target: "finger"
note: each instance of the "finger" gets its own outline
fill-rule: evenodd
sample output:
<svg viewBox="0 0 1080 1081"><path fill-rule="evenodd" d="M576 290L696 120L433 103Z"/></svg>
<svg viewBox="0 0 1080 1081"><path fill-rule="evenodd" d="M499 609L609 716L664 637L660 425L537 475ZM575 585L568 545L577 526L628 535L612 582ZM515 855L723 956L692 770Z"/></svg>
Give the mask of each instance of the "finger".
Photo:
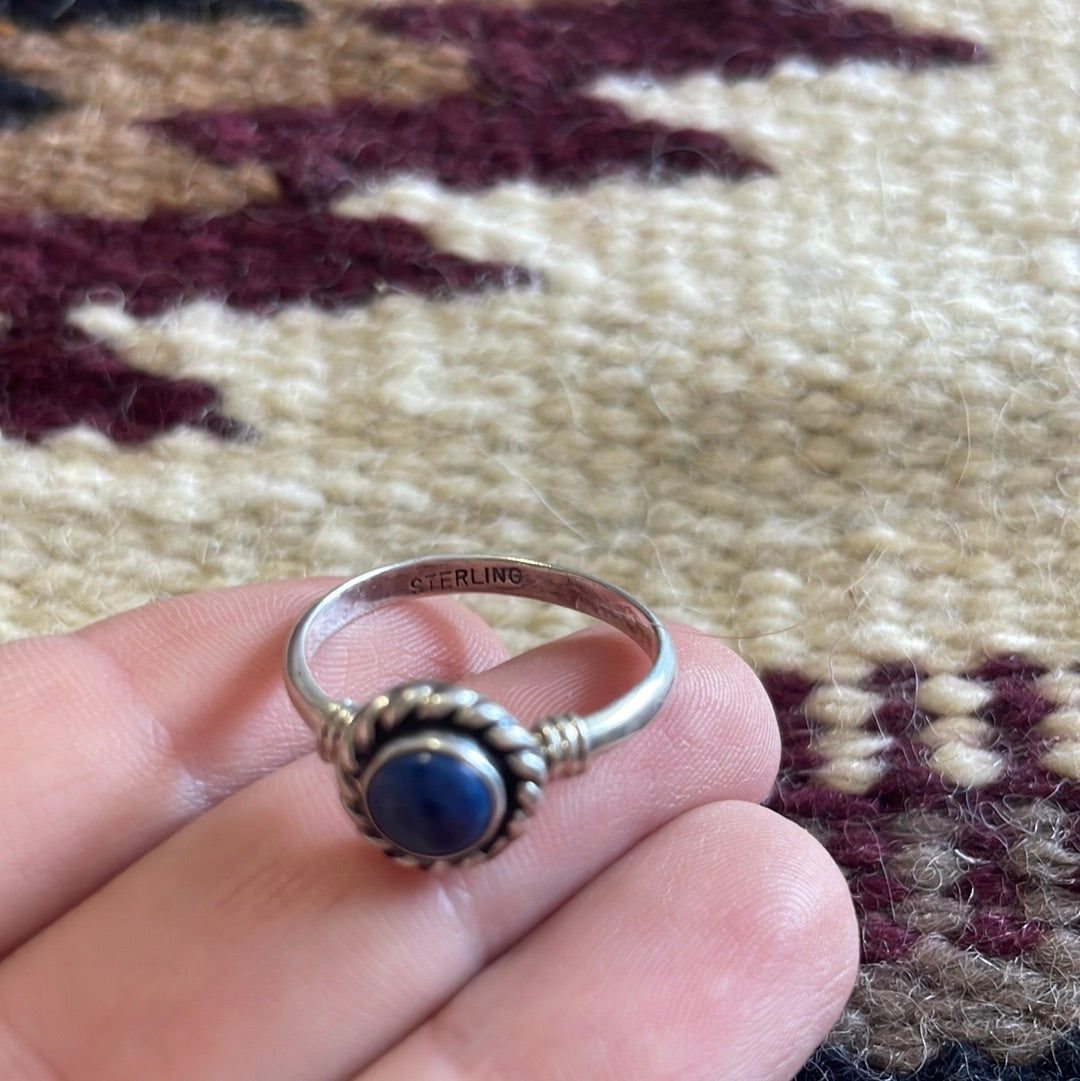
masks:
<svg viewBox="0 0 1080 1081"><path fill-rule="evenodd" d="M276 771L230 797L178 833L0 966L0 1011L31 1046L46 1047L56 1072L74 1078L133 1077L222 1079L337 1078L379 1055L606 865L678 811L738 790L759 799L778 760L775 720L757 680L727 649L700 635L675 631L681 673L661 715L644 732L600 757L586 776L553 786L530 830L495 861L468 870L430 876L395 866L359 840L338 805L328 768L311 756ZM578 708L621 688L637 671L636 647L602 630L583 634L514 659L474 682L517 712L544 682L565 695L561 708Z"/></svg>
<svg viewBox="0 0 1080 1081"><path fill-rule="evenodd" d="M723 803L689 811L643 842L471 983L433 1017L359 1077L357 1081L481 1081L503 1079L587 1078L591 1081L686 1081L737 1078L741 1081L789 1081L838 1016L854 982L857 960L856 923L844 879L825 852L808 834L766 810L749 804Z"/></svg>
<svg viewBox="0 0 1080 1081"><path fill-rule="evenodd" d="M15 642L0 651L0 955L47 923L200 812L257 777L311 749L312 737L287 700L280 677L285 640L299 613L332 584L325 580L264 585L190 596L136 610L71 635ZM411 677L451 678L500 662L506 653L486 625L466 609L449 601L427 601L378 610L333 638L320 655L320 670L363 700L363 695Z"/></svg>

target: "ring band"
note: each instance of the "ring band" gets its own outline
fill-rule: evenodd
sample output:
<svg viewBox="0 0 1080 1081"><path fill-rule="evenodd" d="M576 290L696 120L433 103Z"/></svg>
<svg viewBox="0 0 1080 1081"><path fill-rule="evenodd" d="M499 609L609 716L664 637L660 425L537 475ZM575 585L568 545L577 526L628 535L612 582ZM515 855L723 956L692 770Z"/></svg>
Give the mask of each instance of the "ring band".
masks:
<svg viewBox="0 0 1080 1081"><path fill-rule="evenodd" d="M675 677L675 659L670 637L656 616L633 596L595 577L527 559L485 556L437 556L388 565L347 581L314 604L295 625L286 649L285 680L292 703L317 736L319 755L336 768L341 801L363 834L396 861L427 869L476 863L494 856L519 835L539 804L548 779L581 772L588 757L642 728L660 709ZM318 648L343 626L383 605L403 599L457 593L506 594L555 604L606 622L632 639L653 662L642 681L603 708L584 716L569 714L543 718L528 728L495 703L466 688L439 682L415 682L391 689L363 705L327 694L316 682L309 665Z"/></svg>

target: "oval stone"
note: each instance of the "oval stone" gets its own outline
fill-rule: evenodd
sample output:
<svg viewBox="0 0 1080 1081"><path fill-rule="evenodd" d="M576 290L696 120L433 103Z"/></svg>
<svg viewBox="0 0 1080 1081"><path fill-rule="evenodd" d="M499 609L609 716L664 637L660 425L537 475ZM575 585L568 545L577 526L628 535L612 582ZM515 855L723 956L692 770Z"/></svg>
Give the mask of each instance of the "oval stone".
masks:
<svg viewBox="0 0 1080 1081"><path fill-rule="evenodd" d="M379 831L401 848L413 854L430 857L448 856L468 849L488 831L496 802L488 784L476 768L452 755L428 750L415 750L389 759L369 779L366 790L367 811Z"/></svg>

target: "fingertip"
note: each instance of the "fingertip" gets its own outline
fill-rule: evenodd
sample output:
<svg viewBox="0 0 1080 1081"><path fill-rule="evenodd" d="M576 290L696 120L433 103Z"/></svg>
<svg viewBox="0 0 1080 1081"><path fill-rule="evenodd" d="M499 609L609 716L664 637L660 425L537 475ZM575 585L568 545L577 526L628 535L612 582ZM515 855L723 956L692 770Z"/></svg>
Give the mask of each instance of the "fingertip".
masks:
<svg viewBox="0 0 1080 1081"><path fill-rule="evenodd" d="M855 971L850 903L839 872L811 837L759 805L725 800L700 805L677 816L635 846L466 987L438 1013L363 1076L374 1078L433 1076L450 1061L456 1078L467 1063L469 1076L507 1077L522 1060L536 1076L588 1077L601 1081L635 1077L736 1078L740 1081L789 1081L825 1035L845 1002ZM497 1034L512 1023L516 1028L511 1044ZM574 1040L552 1040L551 1033L575 1032ZM529 1011L520 1013L523 991L529 995Z"/></svg>
<svg viewBox="0 0 1080 1081"><path fill-rule="evenodd" d="M780 765L782 746L775 710L763 684L749 664L732 649L717 638L691 628L677 627L673 629L681 663L694 671L706 695L723 705L724 717L738 719L738 743L734 748L743 756L744 788L736 795L740 799L756 802L764 800L774 784Z"/></svg>
<svg viewBox="0 0 1080 1081"><path fill-rule="evenodd" d="M743 834L747 848L758 851L758 872L763 886L768 885L762 909L775 931L780 955L798 951L841 976L854 975L859 953L857 921L848 885L839 867L819 841L799 825L760 805L732 803L728 807L730 826Z"/></svg>
<svg viewBox="0 0 1080 1081"><path fill-rule="evenodd" d="M738 1005L744 1016L735 1028L743 1037L724 1052L739 1061L756 1064L760 1077L790 1077L825 1037L843 1010L855 981L859 960L858 927L849 890L841 871L818 841L802 828L757 804L729 802L704 806L683 816L682 830L688 838L715 839L698 878L707 883L718 910L726 913L725 940L739 944L744 993ZM776 1040L776 1026L779 1018L791 1039ZM730 868L737 868L738 883L731 882Z"/></svg>
<svg viewBox="0 0 1080 1081"><path fill-rule="evenodd" d="M670 627L675 646L679 673L671 698L658 719L651 738L662 741L666 755L690 753L710 764L714 781L707 790L709 799L729 799L759 802L765 799L774 784L780 763L781 743L775 712L761 682L746 662L718 639L695 629L675 624Z"/></svg>
<svg viewBox="0 0 1080 1081"><path fill-rule="evenodd" d="M591 768L594 783L618 785L638 769L668 779L668 801L672 811L685 809L689 797L700 803L720 798L762 801L774 783L780 760L780 739L775 714L764 688L750 667L720 640L676 623L670 628L676 655L676 677L665 703L653 721L619 747L613 757L599 756ZM583 716L608 704L642 678L650 665L645 653L624 634L600 624L537 647L484 674L472 683L476 689L500 702L528 725L543 716L571 711Z"/></svg>

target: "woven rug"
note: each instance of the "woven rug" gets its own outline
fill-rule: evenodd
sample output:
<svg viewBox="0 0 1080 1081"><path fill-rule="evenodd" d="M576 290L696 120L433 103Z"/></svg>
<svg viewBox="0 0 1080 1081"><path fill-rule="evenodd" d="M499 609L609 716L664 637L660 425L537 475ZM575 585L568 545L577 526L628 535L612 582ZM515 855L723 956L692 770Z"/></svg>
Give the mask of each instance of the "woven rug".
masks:
<svg viewBox="0 0 1080 1081"><path fill-rule="evenodd" d="M848 1010L799 1081L1039 1081L1080 1077L1080 457L1080 28L1070 0L873 0L873 11L821 0L464 0L440 5L323 0L0 0L0 636L67 629L170 593L311 573L348 573L429 551L498 550L578 565L639 592L664 613L723 636L760 672L776 703L787 749L773 804L820 837L847 873L862 922L864 966ZM530 612L525 636L559 632L563 615Z"/></svg>

